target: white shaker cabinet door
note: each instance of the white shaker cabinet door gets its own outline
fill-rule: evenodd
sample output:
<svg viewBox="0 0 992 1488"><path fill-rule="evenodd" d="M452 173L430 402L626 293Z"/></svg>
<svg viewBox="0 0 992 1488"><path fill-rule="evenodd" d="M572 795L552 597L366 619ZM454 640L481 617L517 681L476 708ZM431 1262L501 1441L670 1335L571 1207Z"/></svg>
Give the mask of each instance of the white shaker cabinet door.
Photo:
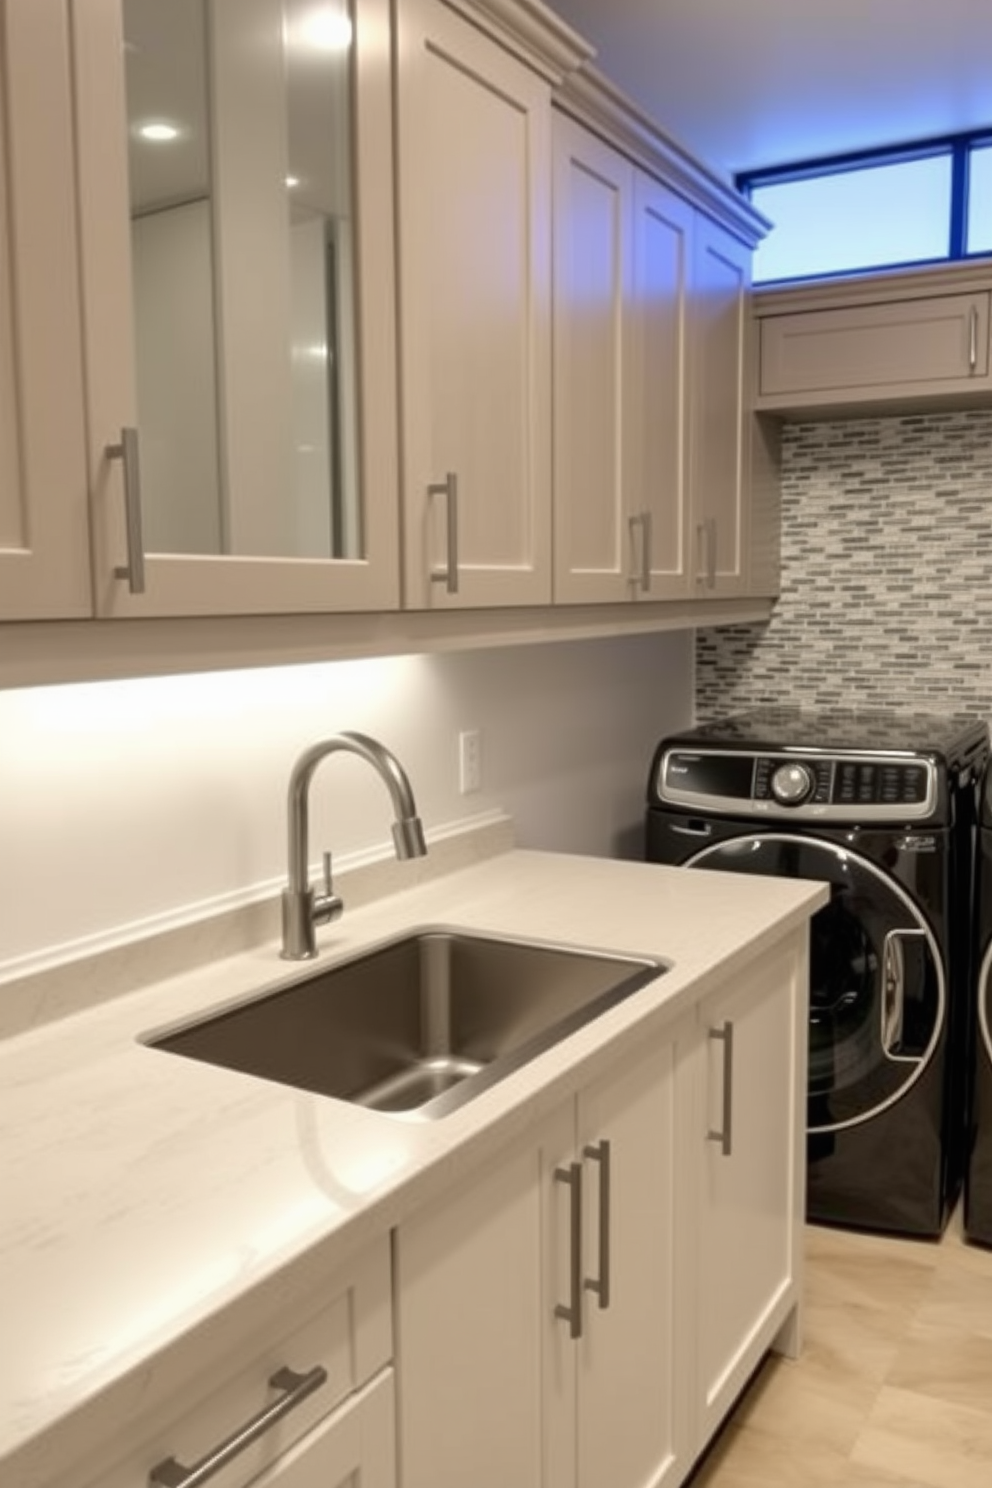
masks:
<svg viewBox="0 0 992 1488"><path fill-rule="evenodd" d="M62 0L5 0L0 9L0 99L4 100L0 128L0 619L49 619L87 616L91 610L86 464L67 18Z"/></svg>
<svg viewBox="0 0 992 1488"><path fill-rule="evenodd" d="M688 1468L685 1379L678 1339L680 1303L675 1278L679 1120L676 1109L675 1069L678 1045L674 1039L650 1047L580 1092L576 1150L584 1162L583 1334L576 1351L576 1483L579 1488L666 1488L680 1481ZM560 1329L554 1341L559 1353L565 1345Z"/></svg>
<svg viewBox="0 0 992 1488"><path fill-rule="evenodd" d="M409 608L544 604L551 598L550 315L551 110L549 83L438 0L406 0L397 9L399 265L405 602Z"/></svg>
<svg viewBox="0 0 992 1488"><path fill-rule="evenodd" d="M554 115L554 595L557 603L620 602L631 597L633 560L626 508L629 442L625 437L627 382L625 371L633 275L632 215L634 166L623 156L566 115Z"/></svg>
<svg viewBox="0 0 992 1488"><path fill-rule="evenodd" d="M696 228L691 316L692 406L691 410L690 503L695 555L695 593L704 598L733 597L747 592L747 546L750 540L749 427L745 415L747 324L751 250L729 232L699 213Z"/></svg>
<svg viewBox="0 0 992 1488"><path fill-rule="evenodd" d="M667 1039L617 1064L507 1149L479 1165L478 1176L399 1227L396 1250L397 1366L401 1476L404 1488L666 1488L687 1471L688 1376L680 1366L674 1262L678 1123L675 1110L676 1043Z"/></svg>
<svg viewBox="0 0 992 1488"><path fill-rule="evenodd" d="M791 1318L792 1332L778 1343L790 1353L798 1346L805 1155L807 957L804 940L796 937L791 951L760 962L726 991L714 995L700 1008L700 1095L694 1144L699 1187L697 1253L698 1439L708 1441L759 1360Z"/></svg>

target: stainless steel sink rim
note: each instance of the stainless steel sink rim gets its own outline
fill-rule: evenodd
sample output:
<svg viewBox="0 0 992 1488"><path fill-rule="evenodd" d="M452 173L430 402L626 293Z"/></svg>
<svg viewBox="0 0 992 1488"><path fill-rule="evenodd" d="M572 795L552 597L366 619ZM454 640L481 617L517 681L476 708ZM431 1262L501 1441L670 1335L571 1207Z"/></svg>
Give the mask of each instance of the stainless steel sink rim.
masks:
<svg viewBox="0 0 992 1488"><path fill-rule="evenodd" d="M440 925L424 925L407 930L336 963L323 965L199 1017L146 1033L139 1040L146 1045L369 1108L399 1120L434 1120L449 1114L667 971L671 965L661 959Z"/></svg>

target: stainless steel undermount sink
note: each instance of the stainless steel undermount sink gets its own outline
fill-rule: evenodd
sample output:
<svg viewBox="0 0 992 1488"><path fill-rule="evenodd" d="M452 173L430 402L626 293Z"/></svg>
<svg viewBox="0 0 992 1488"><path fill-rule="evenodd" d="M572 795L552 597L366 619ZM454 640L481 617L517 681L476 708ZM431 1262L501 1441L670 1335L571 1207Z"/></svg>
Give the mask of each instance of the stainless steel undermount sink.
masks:
<svg viewBox="0 0 992 1488"><path fill-rule="evenodd" d="M571 947L425 928L385 944L355 959L313 972L294 983L201 1020L142 1038L152 1047L392 1114L431 1118L444 1116L667 970L664 962L591 952Z"/></svg>

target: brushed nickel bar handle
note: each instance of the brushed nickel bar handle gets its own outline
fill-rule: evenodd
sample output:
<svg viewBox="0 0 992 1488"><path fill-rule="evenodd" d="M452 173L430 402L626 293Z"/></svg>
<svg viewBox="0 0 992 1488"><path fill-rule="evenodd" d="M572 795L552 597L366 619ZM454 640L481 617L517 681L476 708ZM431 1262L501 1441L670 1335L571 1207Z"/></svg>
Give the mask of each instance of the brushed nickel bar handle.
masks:
<svg viewBox="0 0 992 1488"><path fill-rule="evenodd" d="M322 1366L316 1366L305 1374L299 1374L286 1367L280 1368L268 1380L269 1387L283 1392L280 1398L266 1407L195 1464L187 1468L173 1457L164 1460L151 1469L148 1481L151 1488L199 1488L327 1381L327 1370Z"/></svg>
<svg viewBox="0 0 992 1488"><path fill-rule="evenodd" d="M134 427L122 427L120 443L105 446L105 456L109 459L121 459L123 467L126 534L128 564L114 567L114 576L119 579L127 579L131 594L141 594L145 592L144 550L143 545L138 430Z"/></svg>
<svg viewBox="0 0 992 1488"><path fill-rule="evenodd" d="M978 353L978 312L977 307L973 305L970 310L969 317L969 371L973 373L977 369Z"/></svg>
<svg viewBox="0 0 992 1488"><path fill-rule="evenodd" d="M651 573L651 512L645 511L630 516L628 520L630 530L632 552L635 546L634 531L639 526L641 530L641 542L639 571L632 576L632 582L636 584L642 592L649 592Z"/></svg>
<svg viewBox="0 0 992 1488"><path fill-rule="evenodd" d="M710 533L708 544L708 565L707 586L711 589L715 588L716 582L717 560L717 540L718 532L717 519L713 517L707 520Z"/></svg>
<svg viewBox="0 0 992 1488"><path fill-rule="evenodd" d="M704 587L711 588L714 582L715 564L713 553L713 527L711 519L707 518L697 524L697 583Z"/></svg>
<svg viewBox="0 0 992 1488"><path fill-rule="evenodd" d="M723 1101L722 1124L720 1129L708 1129L707 1140L720 1143L722 1156L732 1156L733 1077L733 1038L734 1024L728 1019L720 1029L709 1029L709 1040L723 1042Z"/></svg>
<svg viewBox="0 0 992 1488"><path fill-rule="evenodd" d="M570 1185L570 1278L569 1291L570 1299L567 1305L559 1303L554 1307L554 1316L568 1322L570 1339L576 1340L582 1337L582 1163L574 1160L567 1168L555 1168L554 1175L555 1181Z"/></svg>
<svg viewBox="0 0 992 1488"><path fill-rule="evenodd" d="M606 1310L610 1304L611 1255L610 1246L611 1216L611 1145L609 1139L601 1139L597 1144L584 1146L584 1156L599 1163L599 1274L597 1279L587 1278L584 1283L585 1289L597 1294L599 1309Z"/></svg>
<svg viewBox="0 0 992 1488"><path fill-rule="evenodd" d="M448 472L444 481L429 484L427 488L428 496L444 496L446 504L446 559L444 568L431 570L431 583L444 583L448 594L457 594L459 590L458 557L458 478L456 472Z"/></svg>

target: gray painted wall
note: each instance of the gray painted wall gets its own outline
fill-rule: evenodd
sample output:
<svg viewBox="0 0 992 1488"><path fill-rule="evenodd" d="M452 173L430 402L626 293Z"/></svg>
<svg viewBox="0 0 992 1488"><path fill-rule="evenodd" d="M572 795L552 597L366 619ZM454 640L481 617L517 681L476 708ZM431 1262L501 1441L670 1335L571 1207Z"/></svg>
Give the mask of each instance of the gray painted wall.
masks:
<svg viewBox="0 0 992 1488"><path fill-rule="evenodd" d="M781 595L769 624L700 631L697 636L696 714L700 722L768 703L821 706L916 708L992 715L992 410L791 424L783 427L783 579Z"/></svg>

